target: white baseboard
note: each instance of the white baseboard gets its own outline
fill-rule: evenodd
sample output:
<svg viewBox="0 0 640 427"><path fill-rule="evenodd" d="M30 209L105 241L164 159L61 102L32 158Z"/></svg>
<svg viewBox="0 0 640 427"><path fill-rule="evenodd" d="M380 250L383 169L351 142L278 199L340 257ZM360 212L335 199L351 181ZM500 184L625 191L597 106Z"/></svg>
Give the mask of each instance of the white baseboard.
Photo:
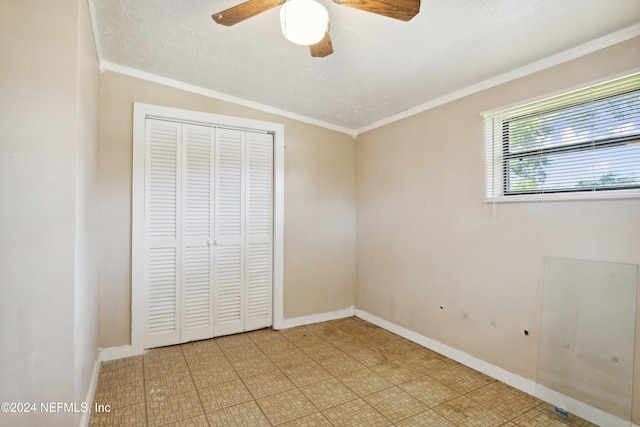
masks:
<svg viewBox="0 0 640 427"><path fill-rule="evenodd" d="M88 403L90 408L92 407L95 395L99 373L101 363L98 355L95 361L93 366L92 373L89 386L84 402ZM92 411L82 412L82 416L79 425L82 427L86 427L89 425L91 412Z"/></svg>
<svg viewBox="0 0 640 427"><path fill-rule="evenodd" d="M283 319L281 329L284 329L343 318L347 317L351 317L355 315L355 307L352 306L345 309L335 311L300 317L287 319ZM105 348L99 349L99 355L98 360L101 362L119 359L143 354L145 350L141 347L129 345Z"/></svg>
<svg viewBox="0 0 640 427"><path fill-rule="evenodd" d="M549 403L555 406L563 406L571 413L600 426L613 427L628 427L630 423L620 418L565 395L549 389L531 380L511 372L464 352L400 326L362 310L356 309L355 316L360 318L429 349L522 391ZM634 423L632 427L639 427Z"/></svg>
<svg viewBox="0 0 640 427"><path fill-rule="evenodd" d="M430 338L354 307L350 307L342 310L294 318L284 319L282 323L284 329L355 316L360 318L427 348L524 392L556 406L561 405L567 408L571 413L598 425L610 427L626 427L630 425L629 421L625 421L617 417L570 397L546 388L531 380L511 372L457 349ZM144 350L132 345L100 349L99 356L95 363L90 387L86 402L93 402L98 375L101 362L143 354ZM82 419L81 426L86 426L89 421L88 415ZM631 427L640 427L635 423Z"/></svg>
<svg viewBox="0 0 640 427"><path fill-rule="evenodd" d="M312 315L293 318L285 319L283 320L281 329L287 329L289 328L317 323L349 317L354 317L356 310L353 306L345 309Z"/></svg>
<svg viewBox="0 0 640 427"><path fill-rule="evenodd" d="M536 397L557 407L565 409L571 413L601 426L612 427L629 427L631 423L602 410L589 405L581 401L548 388L542 385L538 385L535 395Z"/></svg>
<svg viewBox="0 0 640 427"><path fill-rule="evenodd" d="M144 349L140 347L129 345L125 345L125 346L102 348L99 351L99 362L103 362L113 360L134 356L143 354Z"/></svg>

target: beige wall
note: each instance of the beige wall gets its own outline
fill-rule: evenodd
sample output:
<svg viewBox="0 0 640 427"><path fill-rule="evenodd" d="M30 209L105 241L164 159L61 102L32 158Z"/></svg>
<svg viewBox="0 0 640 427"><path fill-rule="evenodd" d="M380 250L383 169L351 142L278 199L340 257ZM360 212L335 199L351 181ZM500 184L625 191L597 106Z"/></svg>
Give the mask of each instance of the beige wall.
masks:
<svg viewBox="0 0 640 427"><path fill-rule="evenodd" d="M76 256L90 237L78 228L84 223L92 203L88 195L90 188L79 188L79 181L95 176L95 166L91 165L96 145L96 58L92 52L86 2L75 0L57 1L11 0L0 2L0 123L0 196L2 207L0 211L0 335L3 345L0 354L0 402L74 402L78 396L84 397L88 389L89 371L97 352L97 334L95 304L82 313L76 312L78 303L88 303L97 286L88 273L94 269L95 260ZM45 414L0 415L0 426L34 425L67 426L74 423L74 413Z"/></svg>
<svg viewBox="0 0 640 427"><path fill-rule="evenodd" d="M131 198L133 102L138 102L280 123L285 124L285 261L284 278L285 318L309 315L342 309L354 305L355 269L355 143L349 136L251 109L111 72L106 72L100 77L99 136L99 203L100 207L99 248L101 264L100 273L100 347L110 347L131 344Z"/></svg>
<svg viewBox="0 0 640 427"><path fill-rule="evenodd" d="M355 142L349 137L324 129L320 129L298 122L288 122L286 127L285 172L285 261L284 312L285 318L293 318L313 314L329 312L355 305L356 255L355 220L356 216L355 193Z"/></svg>
<svg viewBox="0 0 640 427"><path fill-rule="evenodd" d="M439 107L362 135L357 139L357 307L370 313L461 350L527 378L535 379L537 346L541 307L542 262L545 255L640 264L640 200L618 200L512 203L494 206L484 202L483 139L482 112L552 93L631 70L640 64L640 39L636 39ZM636 363L636 392L640 383L640 363ZM635 393L635 412L640 411L640 393ZM523 334L524 328L532 332L528 337Z"/></svg>

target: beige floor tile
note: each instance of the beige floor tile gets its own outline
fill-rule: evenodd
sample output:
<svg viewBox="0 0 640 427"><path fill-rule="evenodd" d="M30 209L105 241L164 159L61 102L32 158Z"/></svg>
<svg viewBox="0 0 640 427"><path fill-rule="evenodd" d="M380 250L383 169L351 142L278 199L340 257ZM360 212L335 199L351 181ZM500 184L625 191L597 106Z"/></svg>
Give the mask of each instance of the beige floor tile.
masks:
<svg viewBox="0 0 640 427"><path fill-rule="evenodd" d="M274 425L282 424L317 412L316 408L311 401L306 398L303 393L296 389L257 399L257 401L269 421Z"/></svg>
<svg viewBox="0 0 640 427"><path fill-rule="evenodd" d="M195 391L195 385L190 374L179 374L177 375L169 375L162 377L157 377L152 380L145 381L146 400L149 401L167 396Z"/></svg>
<svg viewBox="0 0 640 427"><path fill-rule="evenodd" d="M374 346L385 353L395 357L404 355L418 349L417 345L409 341L405 340L396 339L396 340L383 339L382 341L374 344Z"/></svg>
<svg viewBox="0 0 640 427"><path fill-rule="evenodd" d="M332 343L341 341L348 342L352 340L357 340L354 336L345 331L338 328L332 327L328 328L314 331L316 334L328 342Z"/></svg>
<svg viewBox="0 0 640 427"><path fill-rule="evenodd" d="M393 384L374 372L367 368L350 373L337 377L340 381L361 397L393 386Z"/></svg>
<svg viewBox="0 0 640 427"><path fill-rule="evenodd" d="M362 347L355 351L349 352L348 354L359 362L365 366L370 367L381 364L386 363L394 359L384 352L370 346L365 346L367 347Z"/></svg>
<svg viewBox="0 0 640 427"><path fill-rule="evenodd" d="M116 410L110 408L107 410L96 412L92 405L90 417L88 425L90 427L109 427L113 426L113 414ZM144 403L137 405L141 406L142 410L146 411L146 407ZM145 426L146 424L146 412L145 413ZM5 425L9 425L8 421L4 421L8 424Z"/></svg>
<svg viewBox="0 0 640 427"><path fill-rule="evenodd" d="M302 392L317 408L321 410L356 399L359 397L347 387L335 378L331 378L318 382L300 387Z"/></svg>
<svg viewBox="0 0 640 427"><path fill-rule="evenodd" d="M339 324L334 322L332 325L349 333L355 336L361 336L371 330L375 330L378 328L372 325L363 323L364 322L354 321L356 322L345 323Z"/></svg>
<svg viewBox="0 0 640 427"><path fill-rule="evenodd" d="M316 323L308 325L306 325L306 328L311 331L315 333L329 329L332 329L336 327L330 322L319 322L321 323Z"/></svg>
<svg viewBox="0 0 640 427"><path fill-rule="evenodd" d="M275 370L265 373L250 377L244 379L244 383L255 399L289 390L296 388L295 384L289 380L285 374L279 370Z"/></svg>
<svg viewBox="0 0 640 427"><path fill-rule="evenodd" d="M145 350L143 357L145 363L152 363L161 361L165 360L178 358L179 359L183 357L183 353L182 349L180 345L171 346Z"/></svg>
<svg viewBox="0 0 640 427"><path fill-rule="evenodd" d="M96 395L102 391L106 391L118 388L126 387L128 384L143 383L144 377L141 368L140 371L134 374L130 373L123 372L121 376L116 375L108 376L103 376L101 373L99 376L96 387Z"/></svg>
<svg viewBox="0 0 640 427"><path fill-rule="evenodd" d="M268 427L271 425L262 412L255 401L251 401L244 403L207 413L207 417L211 427L245 427L249 426L254 427Z"/></svg>
<svg viewBox="0 0 640 427"><path fill-rule="evenodd" d="M241 344L228 347L221 349L231 363L262 356L265 354L257 345L251 342Z"/></svg>
<svg viewBox="0 0 640 427"><path fill-rule="evenodd" d="M399 338L398 336L383 329L377 326L365 322L361 322L356 325L357 329L354 335L359 336L366 341L372 340L375 341L379 341L383 339L390 340Z"/></svg>
<svg viewBox="0 0 640 427"><path fill-rule="evenodd" d="M554 407L383 329L357 318L349 318L279 331L267 329L149 350L144 355L101 363L94 403L110 406L111 411L91 414L89 426L283 426L293 427L381 425L440 427L462 426L543 427L555 426L594 427L591 423L571 415L566 419L554 412Z"/></svg>
<svg viewBox="0 0 640 427"><path fill-rule="evenodd" d="M258 330L245 333L254 343L257 343L265 341L269 341L269 340L282 338L282 335L277 331L270 328L266 328Z"/></svg>
<svg viewBox="0 0 640 427"><path fill-rule="evenodd" d="M242 334L238 334L230 335L219 337L215 339L219 347L223 349L243 344L249 344L253 342L247 334Z"/></svg>
<svg viewBox="0 0 640 427"><path fill-rule="evenodd" d="M318 412L313 414L305 416L289 422L282 424L281 423L281 427L332 427L332 425L329 421L325 416Z"/></svg>
<svg viewBox="0 0 640 427"><path fill-rule="evenodd" d="M459 365L453 366L428 373L429 376L439 381L458 392L465 393L493 382L494 380L480 373Z"/></svg>
<svg viewBox="0 0 640 427"><path fill-rule="evenodd" d="M430 409L429 409L416 415L414 415L400 422L396 423L396 427L455 427L455 425L442 416L436 412Z"/></svg>
<svg viewBox="0 0 640 427"><path fill-rule="evenodd" d="M121 408L113 409L108 413L111 424L107 425L120 426L125 426L142 427L147 425L147 421L146 408L144 403L133 405Z"/></svg>
<svg viewBox="0 0 640 427"><path fill-rule="evenodd" d="M301 348L302 351L306 354L312 359L317 361L342 354L344 353L341 350L325 341L321 341L320 343Z"/></svg>
<svg viewBox="0 0 640 427"><path fill-rule="evenodd" d="M224 361L216 365L207 367L203 369L195 369L191 370L191 375L197 388L205 388L217 384L233 381L240 379L232 365L228 362Z"/></svg>
<svg viewBox="0 0 640 427"><path fill-rule="evenodd" d="M507 420L478 403L464 396L461 396L457 398L443 403L435 407L434 410L444 417L451 421L457 426L490 427L497 427L507 422Z"/></svg>
<svg viewBox="0 0 640 427"><path fill-rule="evenodd" d="M248 402L254 399L242 381L238 380L209 386L209 387L197 389L206 413L229 407L243 403Z"/></svg>
<svg viewBox="0 0 640 427"><path fill-rule="evenodd" d="M111 414L107 413L102 413L100 414L91 414L88 426L91 427L113 427L113 418ZM146 423L142 425L146 426Z"/></svg>
<svg viewBox="0 0 640 427"><path fill-rule="evenodd" d="M186 361L182 355L179 357L175 357L163 359L157 359L148 362L145 358L144 369L145 380L149 378L155 379L158 377L162 377L166 375L174 375L188 373L188 366Z"/></svg>
<svg viewBox="0 0 640 427"><path fill-rule="evenodd" d="M365 369L366 367L350 356L346 354L340 354L342 355L335 356L317 361L322 366L333 375L338 377L342 375L362 369Z"/></svg>
<svg viewBox="0 0 640 427"><path fill-rule="evenodd" d="M391 422L362 399L357 399L328 409L322 412L335 427L377 427L392 426Z"/></svg>
<svg viewBox="0 0 640 427"><path fill-rule="evenodd" d="M211 354L203 353L186 354L185 358L188 368L192 371L197 370L201 370L209 368L214 368L223 364L229 364L229 362L225 355L220 351Z"/></svg>
<svg viewBox="0 0 640 427"><path fill-rule="evenodd" d="M339 327L343 327L343 328L351 326L360 324L361 323L361 319L359 319L354 316L348 316L350 317L346 317L332 320L327 322L333 326Z"/></svg>
<svg viewBox="0 0 640 427"><path fill-rule="evenodd" d="M442 403L457 398L461 394L436 380L428 376L424 376L399 385L399 387L430 407L434 407Z"/></svg>
<svg viewBox="0 0 640 427"><path fill-rule="evenodd" d="M474 390L465 395L505 418L511 420L525 413L541 403L534 397L508 386L500 382L496 381Z"/></svg>
<svg viewBox="0 0 640 427"><path fill-rule="evenodd" d="M311 331L307 329L305 333L288 336L288 339L299 348L302 348L317 344L324 342L322 338Z"/></svg>
<svg viewBox="0 0 640 427"><path fill-rule="evenodd" d="M129 368L134 369L142 369L143 357L141 354L140 356L136 356L130 357L109 361L102 362L100 368L100 373L102 374L119 373L124 371Z"/></svg>
<svg viewBox="0 0 640 427"><path fill-rule="evenodd" d="M210 339L204 340L191 342L181 345L183 352L184 356L195 354L202 354L202 353L211 355L216 353L221 354L221 349L218 344L216 339Z"/></svg>
<svg viewBox="0 0 640 427"><path fill-rule="evenodd" d="M418 369L397 360L391 360L389 362L371 367L372 370L389 381L397 385L420 377L424 375L424 372Z"/></svg>
<svg viewBox="0 0 640 427"><path fill-rule="evenodd" d="M344 337L339 337L334 340L330 342L344 352L350 354L372 347L370 343L353 336L349 335Z"/></svg>
<svg viewBox="0 0 640 427"><path fill-rule="evenodd" d="M209 427L209 424L205 415L201 415L196 417L169 423L162 426L163 427Z"/></svg>
<svg viewBox="0 0 640 427"><path fill-rule="evenodd" d="M148 422L150 426L161 426L167 424L174 423L200 416L204 414L197 392L186 393L164 397L163 399L153 400L147 403L147 412Z"/></svg>
<svg viewBox="0 0 640 427"><path fill-rule="evenodd" d="M102 385L106 387L110 387L143 381L143 370L142 357L140 356L136 358L136 362L118 363L120 360L106 362L103 362L100 367L100 373L97 386L98 388ZM121 360L134 359L132 358L127 358Z"/></svg>
<svg viewBox="0 0 640 427"><path fill-rule="evenodd" d="M111 386L103 385L95 392L94 402L103 405L108 405L113 409L140 404L145 402L144 382L136 382L134 383L129 383L119 386Z"/></svg>
<svg viewBox="0 0 640 427"><path fill-rule="evenodd" d="M283 369L283 371L288 378L297 386L302 386L327 379L331 378L332 376L329 372L316 362L311 362L300 365L298 365Z"/></svg>
<svg viewBox="0 0 640 427"><path fill-rule="evenodd" d="M265 340L256 342L256 345L266 354L274 354L286 351L297 349L297 348L293 343L283 336L279 336L278 338L273 338L269 340Z"/></svg>
<svg viewBox="0 0 640 427"><path fill-rule="evenodd" d="M392 422L396 423L424 411L428 409L426 405L419 401L409 394L397 387L393 387L370 394L362 398L379 412Z"/></svg>
<svg viewBox="0 0 640 427"><path fill-rule="evenodd" d="M313 331L307 328L307 326L299 326L297 327L289 328L279 331L282 335L288 338L305 335Z"/></svg>
<svg viewBox="0 0 640 427"><path fill-rule="evenodd" d="M296 348L295 349L269 354L268 356L278 367L282 369L292 366L299 365L313 361L310 357L300 350Z"/></svg>
<svg viewBox="0 0 640 427"><path fill-rule="evenodd" d="M234 362L232 362L233 367L237 373L241 378L245 378L271 371L277 370L279 368L265 355L261 355L261 356Z"/></svg>
<svg viewBox="0 0 640 427"><path fill-rule="evenodd" d="M446 358L432 351L425 349L414 350L397 357L397 359L403 362L422 370L423 372L428 373L447 368L452 366L451 362Z"/></svg>

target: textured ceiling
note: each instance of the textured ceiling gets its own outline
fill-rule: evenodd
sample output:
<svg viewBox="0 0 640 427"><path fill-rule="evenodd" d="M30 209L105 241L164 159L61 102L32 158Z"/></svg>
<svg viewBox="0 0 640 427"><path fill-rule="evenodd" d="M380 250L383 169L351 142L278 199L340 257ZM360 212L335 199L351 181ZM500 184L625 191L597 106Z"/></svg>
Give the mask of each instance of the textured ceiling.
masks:
<svg viewBox="0 0 640 427"><path fill-rule="evenodd" d="M238 0L91 0L95 21L99 53L101 61L150 73L302 116L343 129L357 131L389 117L508 72L638 24L640 20L640 0L422 0L421 12L408 23L334 4L331 0L319 0L329 12L334 54L324 58L311 58L308 48L290 43L281 35L278 7L231 27L217 25L211 18L211 14L243 2Z"/></svg>

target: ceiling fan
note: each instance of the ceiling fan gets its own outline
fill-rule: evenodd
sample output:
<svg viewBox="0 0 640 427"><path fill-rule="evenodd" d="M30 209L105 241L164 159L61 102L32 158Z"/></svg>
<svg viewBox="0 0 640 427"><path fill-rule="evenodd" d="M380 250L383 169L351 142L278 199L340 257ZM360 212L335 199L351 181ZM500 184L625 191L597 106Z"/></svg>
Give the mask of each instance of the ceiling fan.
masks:
<svg viewBox="0 0 640 427"><path fill-rule="evenodd" d="M249 0L236 6L213 14L212 18L216 23L227 26L231 26L278 6L282 5L280 16L282 31L286 38L294 43L309 46L311 55L315 57L324 57L334 52L329 33L329 22L327 10L315 0ZM420 12L420 0L333 0L334 3L404 21L408 21Z"/></svg>

